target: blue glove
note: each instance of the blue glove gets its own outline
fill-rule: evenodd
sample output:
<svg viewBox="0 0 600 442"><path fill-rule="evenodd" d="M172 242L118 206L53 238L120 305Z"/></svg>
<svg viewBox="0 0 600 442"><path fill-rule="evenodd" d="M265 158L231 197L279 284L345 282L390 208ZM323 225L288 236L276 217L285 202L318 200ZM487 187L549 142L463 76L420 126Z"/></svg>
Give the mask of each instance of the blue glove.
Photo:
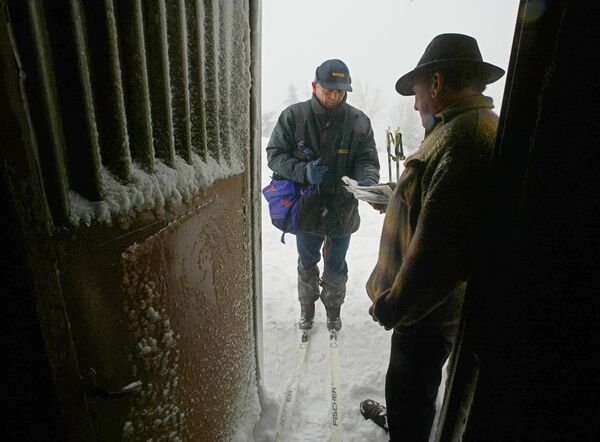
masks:
<svg viewBox="0 0 600 442"><path fill-rule="evenodd" d="M324 176L328 169L328 166L324 165L320 165L320 157L319 159L308 162L306 166L305 172L305 176L306 180L311 184L315 184L316 185L320 184L323 180Z"/></svg>
<svg viewBox="0 0 600 442"><path fill-rule="evenodd" d="M374 180L370 178L365 178L360 180L356 183L360 186L370 186L378 183Z"/></svg>

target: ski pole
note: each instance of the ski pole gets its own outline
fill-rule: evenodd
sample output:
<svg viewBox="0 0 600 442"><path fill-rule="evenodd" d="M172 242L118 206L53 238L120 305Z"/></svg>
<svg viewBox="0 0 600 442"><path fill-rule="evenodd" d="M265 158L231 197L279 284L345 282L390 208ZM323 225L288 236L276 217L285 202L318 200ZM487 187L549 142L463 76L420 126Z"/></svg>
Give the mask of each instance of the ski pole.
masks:
<svg viewBox="0 0 600 442"><path fill-rule="evenodd" d="M405 160L404 151L403 153L402 135L398 126L395 131L395 151L396 173L396 180L400 179L399 178L399 161Z"/></svg>
<svg viewBox="0 0 600 442"><path fill-rule="evenodd" d="M387 130L386 128L386 141L387 155L388 163L389 181L392 182L392 171L391 160L392 162L391 145L393 136L392 135L389 126Z"/></svg>

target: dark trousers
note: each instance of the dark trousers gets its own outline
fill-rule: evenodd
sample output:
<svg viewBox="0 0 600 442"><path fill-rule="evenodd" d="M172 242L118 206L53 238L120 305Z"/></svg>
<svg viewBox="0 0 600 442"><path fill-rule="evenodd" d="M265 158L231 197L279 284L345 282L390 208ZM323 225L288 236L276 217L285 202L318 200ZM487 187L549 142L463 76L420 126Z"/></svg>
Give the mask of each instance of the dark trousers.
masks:
<svg viewBox="0 0 600 442"><path fill-rule="evenodd" d="M440 336L431 336L418 333L407 335L400 335L394 331L391 341L391 348L390 361L386 377L386 386L385 391L390 441L417 442L428 442L436 410L435 403L442 375L442 368L448 357L451 349L451 342Z"/></svg>
<svg viewBox="0 0 600 442"><path fill-rule="evenodd" d="M298 254L298 275L299 279L298 290L300 304L315 302L319 297L319 271L317 266L321 259L321 249L323 245L323 260L324 260L322 280L325 289L321 297L323 304L328 307L339 307L344 302L348 268L345 260L350 241L350 235L342 237L332 238L314 234L296 234L296 243Z"/></svg>

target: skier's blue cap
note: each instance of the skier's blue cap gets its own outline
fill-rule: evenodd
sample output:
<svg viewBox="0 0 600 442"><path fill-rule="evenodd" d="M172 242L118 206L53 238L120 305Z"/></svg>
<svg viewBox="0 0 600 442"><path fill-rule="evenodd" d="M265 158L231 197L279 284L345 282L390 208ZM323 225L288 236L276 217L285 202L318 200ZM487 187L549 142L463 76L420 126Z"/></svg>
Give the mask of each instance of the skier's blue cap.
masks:
<svg viewBox="0 0 600 442"><path fill-rule="evenodd" d="M352 91L350 74L347 65L342 61L338 59L325 60L316 70L315 77L315 82L318 82L323 88L328 89L342 90L350 92Z"/></svg>

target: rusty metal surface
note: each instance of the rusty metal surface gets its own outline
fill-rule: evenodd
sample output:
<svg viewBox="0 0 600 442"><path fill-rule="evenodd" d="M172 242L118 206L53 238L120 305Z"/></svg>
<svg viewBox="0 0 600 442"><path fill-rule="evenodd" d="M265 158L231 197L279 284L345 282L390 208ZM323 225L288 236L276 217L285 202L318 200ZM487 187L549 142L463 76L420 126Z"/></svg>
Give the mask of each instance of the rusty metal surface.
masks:
<svg viewBox="0 0 600 442"><path fill-rule="evenodd" d="M132 397L108 401L98 398L90 400L94 427L99 440L117 440L123 436L136 440L179 435L184 440L224 440L229 436L245 406L246 391L254 377L254 347L252 315L252 285L249 248L243 206L243 176L237 176L213 187L202 204L156 231L142 229L73 257L65 256L60 266L60 278L81 372L94 368L97 385L113 392L136 380L143 382L142 392Z"/></svg>
<svg viewBox="0 0 600 442"><path fill-rule="evenodd" d="M258 66L260 59L248 45L249 2L241 0L238 7L211 2L177 2L197 15L197 27L190 18L189 24L199 33L207 32L206 41L187 41L192 57L211 45L213 66L191 65L191 72L210 92L206 98L186 82L180 82L179 95L188 93L216 109L209 122L190 120L212 137L195 146L185 145L183 159L194 168L192 152L208 162L195 170L198 182L188 179L175 182L187 185L149 204L131 209L127 204L107 218L73 222L75 192L91 203L101 202L108 185L134 186L130 136L136 137L132 124L149 124L148 111L138 119L126 101L130 96L132 79L140 70L122 60L129 55L119 38L121 28L129 29L128 5L105 2L42 4L0 0L2 19L0 26L0 64L8 106L1 106L3 132L11 142L0 145L0 179L6 179L7 197L14 205L27 274L31 283L31 322L39 325L49 366L29 373L42 379L52 376L51 388L57 396L44 401L57 409L61 438L74 441L155 440L227 440L243 416L247 391L255 391L258 337L255 307L261 280L255 272L260 260L259 212L255 153L261 146L249 133L249 120L259 121L259 112L250 116L250 101L258 103L259 87L250 88L249 58ZM167 3L134 1L136 33L143 24L152 29L151 17L140 15L140 5L148 14L155 13L164 27ZM140 136L148 143L133 152L143 166L151 163L153 137ZM175 145L153 153L172 167L181 151ZM165 43L173 40L168 27L152 45L165 57ZM170 117L185 122L189 112L162 112L168 127ZM232 39L241 43L223 48L229 60L217 56L222 45ZM244 71L244 81L231 82L224 75ZM175 62L169 84L176 74L188 78ZM55 141L57 155L48 155L48 140ZM68 208L58 198L68 189ZM162 130L154 113L152 130ZM254 4L253 23L259 20L259 9ZM221 163L207 161L208 150ZM140 380L142 389L125 388ZM188 126L193 140L202 138ZM169 89L175 103L178 90ZM232 26L219 26L224 18ZM221 79L219 88L209 86Z"/></svg>

